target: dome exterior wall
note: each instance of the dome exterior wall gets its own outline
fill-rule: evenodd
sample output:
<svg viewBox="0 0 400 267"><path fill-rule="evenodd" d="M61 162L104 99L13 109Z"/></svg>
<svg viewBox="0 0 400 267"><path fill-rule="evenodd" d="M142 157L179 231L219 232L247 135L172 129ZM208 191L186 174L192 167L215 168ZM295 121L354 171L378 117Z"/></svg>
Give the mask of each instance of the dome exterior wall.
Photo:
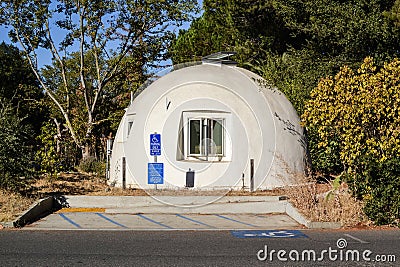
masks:
<svg viewBox="0 0 400 267"><path fill-rule="evenodd" d="M200 189L242 189L243 185L249 189L252 175L255 189L267 189L294 183L296 175L304 173L306 148L299 118L292 105L280 91L266 85L262 78L251 72L238 67L219 64L202 64L176 70L160 78L152 83L133 100L122 119L114 141L111 162L110 183L120 186L125 183L127 187L138 188L154 188L149 182L149 163L163 163L163 184L157 184L158 188L177 189L187 187L187 176L190 171L194 176L193 187ZM159 133L161 140L161 155L155 157L151 155L151 141L149 137Z"/></svg>

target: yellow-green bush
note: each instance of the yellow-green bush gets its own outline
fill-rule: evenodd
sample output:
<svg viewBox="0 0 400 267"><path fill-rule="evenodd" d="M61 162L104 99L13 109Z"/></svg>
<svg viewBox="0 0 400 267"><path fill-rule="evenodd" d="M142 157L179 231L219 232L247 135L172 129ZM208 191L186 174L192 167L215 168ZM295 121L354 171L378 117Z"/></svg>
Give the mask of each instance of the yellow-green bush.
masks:
<svg viewBox="0 0 400 267"><path fill-rule="evenodd" d="M319 142L318 147L328 148L331 140L338 140L340 149L340 158L342 163L353 172L357 172L360 165L365 157L383 161L400 153L400 61L397 59L385 65L379 71L371 58L366 58L356 73L347 67L343 67L335 77L329 77L321 80L317 87L311 93L311 98L306 105L305 111L302 117L305 126L317 131Z"/></svg>
<svg viewBox="0 0 400 267"><path fill-rule="evenodd" d="M302 119L303 123L314 135L314 140L318 140L318 148L327 151L336 151L337 155L346 172L350 186L356 195L364 198L371 206L376 201L382 201L377 194L372 193L376 186L384 188L389 185L389 180L386 184L382 178L369 171L372 166L387 166L387 162L399 157L400 151L400 61L396 59L379 69L375 66L372 58L368 57L364 61L360 68L355 72L348 67L343 67L335 77L328 77L320 81L317 87L311 93L311 99L307 102ZM397 191L390 194L400 194L400 182ZM396 173L391 172L385 177L392 177ZM375 182L379 177L380 183Z"/></svg>

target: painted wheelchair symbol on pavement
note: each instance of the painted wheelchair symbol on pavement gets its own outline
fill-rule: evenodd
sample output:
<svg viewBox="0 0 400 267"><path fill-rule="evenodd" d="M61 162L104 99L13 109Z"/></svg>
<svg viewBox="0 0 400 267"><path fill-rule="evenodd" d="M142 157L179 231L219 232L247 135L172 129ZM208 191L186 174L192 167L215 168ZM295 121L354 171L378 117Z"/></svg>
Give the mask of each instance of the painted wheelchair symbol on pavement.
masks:
<svg viewBox="0 0 400 267"><path fill-rule="evenodd" d="M242 231L231 231L231 233L234 237L241 238L307 238L307 236L300 231L296 230L244 230Z"/></svg>

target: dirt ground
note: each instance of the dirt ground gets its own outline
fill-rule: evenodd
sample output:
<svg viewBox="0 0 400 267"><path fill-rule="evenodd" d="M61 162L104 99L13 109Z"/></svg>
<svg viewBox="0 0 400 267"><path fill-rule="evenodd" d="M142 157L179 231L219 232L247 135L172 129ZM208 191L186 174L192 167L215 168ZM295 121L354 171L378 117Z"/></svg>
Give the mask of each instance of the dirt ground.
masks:
<svg viewBox="0 0 400 267"><path fill-rule="evenodd" d="M256 196L259 195L284 195L285 191L282 189L263 191L250 192L246 191L227 191L222 190L218 191L214 190L203 191L190 189L174 190L166 190L164 189L160 190L151 189L153 190L134 189L128 188L124 190L123 189L109 186L103 178L99 178L95 176L79 173L62 173L55 179L43 178L36 181L32 186L31 195L36 195L42 197L50 195L84 195L107 196L136 196L159 195L171 195L175 196L184 195L252 195Z"/></svg>

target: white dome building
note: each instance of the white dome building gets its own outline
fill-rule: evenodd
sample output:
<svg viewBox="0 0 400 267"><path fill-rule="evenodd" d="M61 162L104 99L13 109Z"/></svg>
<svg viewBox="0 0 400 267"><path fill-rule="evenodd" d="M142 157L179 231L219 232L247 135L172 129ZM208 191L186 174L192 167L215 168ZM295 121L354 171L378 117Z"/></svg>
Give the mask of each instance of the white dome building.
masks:
<svg viewBox="0 0 400 267"><path fill-rule="evenodd" d="M182 68L172 67L169 73L149 83L131 103L122 119L114 141L110 163L109 183L117 186L150 189L156 184L158 189L176 189L191 187L202 190L234 189L268 189L294 183L296 174L304 174L306 158L306 144L298 115L291 104L283 94L275 88L268 86L262 78L251 72L222 60L228 53L218 53L206 58L203 62L194 63Z"/></svg>

